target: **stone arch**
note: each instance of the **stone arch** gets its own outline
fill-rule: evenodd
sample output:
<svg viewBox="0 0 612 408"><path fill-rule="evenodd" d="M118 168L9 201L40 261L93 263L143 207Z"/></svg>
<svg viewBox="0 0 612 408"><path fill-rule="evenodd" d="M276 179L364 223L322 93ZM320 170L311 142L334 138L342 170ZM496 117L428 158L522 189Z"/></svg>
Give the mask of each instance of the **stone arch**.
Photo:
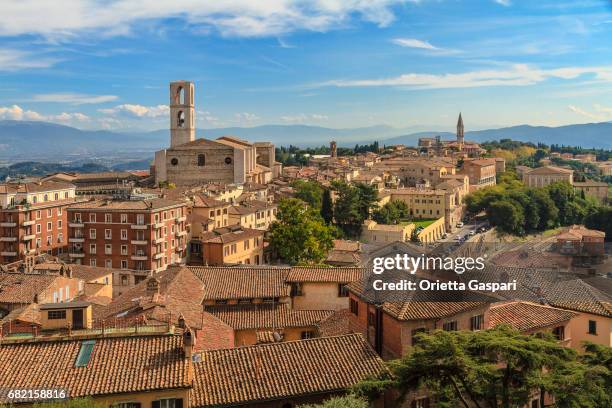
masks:
<svg viewBox="0 0 612 408"><path fill-rule="evenodd" d="M177 103L182 105L185 104L185 91L184 87L180 86L177 88L176 101Z"/></svg>
<svg viewBox="0 0 612 408"><path fill-rule="evenodd" d="M185 112L181 110L177 112L177 127L181 128L185 126Z"/></svg>

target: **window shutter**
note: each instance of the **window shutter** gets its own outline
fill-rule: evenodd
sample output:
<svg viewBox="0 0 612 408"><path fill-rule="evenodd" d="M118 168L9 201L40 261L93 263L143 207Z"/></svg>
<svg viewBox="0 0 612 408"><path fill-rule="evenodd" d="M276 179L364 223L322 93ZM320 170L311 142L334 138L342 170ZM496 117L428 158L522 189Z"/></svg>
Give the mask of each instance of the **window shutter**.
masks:
<svg viewBox="0 0 612 408"><path fill-rule="evenodd" d="M152 408L160 408L160 401L158 400L154 401L152 403Z"/></svg>
<svg viewBox="0 0 612 408"><path fill-rule="evenodd" d="M175 403L174 407L177 408L183 408L183 399L181 398L177 398L179 399L175 399Z"/></svg>

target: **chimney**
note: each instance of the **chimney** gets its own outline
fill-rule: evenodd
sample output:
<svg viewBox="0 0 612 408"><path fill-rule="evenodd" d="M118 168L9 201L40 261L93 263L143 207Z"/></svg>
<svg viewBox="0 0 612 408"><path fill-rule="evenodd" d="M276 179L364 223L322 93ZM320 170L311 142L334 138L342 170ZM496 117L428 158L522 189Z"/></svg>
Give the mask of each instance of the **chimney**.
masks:
<svg viewBox="0 0 612 408"><path fill-rule="evenodd" d="M193 334L189 328L186 328L183 334L183 343L184 355L186 359L192 359L193 349L195 342Z"/></svg>
<svg viewBox="0 0 612 408"><path fill-rule="evenodd" d="M181 313L178 318L178 327L182 329L185 329L186 327L186 325L184 317L182 313Z"/></svg>
<svg viewBox="0 0 612 408"><path fill-rule="evenodd" d="M159 294L160 290L159 285L159 281L156 277L152 277L147 280L146 289L146 294L149 296L153 296L157 294Z"/></svg>

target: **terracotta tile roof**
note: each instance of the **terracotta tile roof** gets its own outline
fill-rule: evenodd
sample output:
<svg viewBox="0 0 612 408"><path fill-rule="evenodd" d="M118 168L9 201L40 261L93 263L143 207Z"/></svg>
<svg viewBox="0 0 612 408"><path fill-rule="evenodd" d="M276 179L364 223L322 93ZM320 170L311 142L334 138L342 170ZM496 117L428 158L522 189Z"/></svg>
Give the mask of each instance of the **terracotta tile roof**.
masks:
<svg viewBox="0 0 612 408"><path fill-rule="evenodd" d="M202 233L200 240L204 243L229 243L257 237L264 235L264 231L236 226L229 227L216 228L215 230Z"/></svg>
<svg viewBox="0 0 612 408"><path fill-rule="evenodd" d="M351 314L348 309L342 309L333 312L332 314L320 321L317 325L318 332L321 337L327 337L343 335L351 333L349 326L349 322Z"/></svg>
<svg viewBox="0 0 612 408"><path fill-rule="evenodd" d="M203 284L203 300L243 299L262 298L271 298L288 297L290 294L290 286L285 282L288 272L288 268L263 267L199 267L193 266L186 268L192 271L194 275L198 277Z"/></svg>
<svg viewBox="0 0 612 408"><path fill-rule="evenodd" d="M608 317L612 317L612 297L592 286L580 279L546 283L541 288L543 298L551 305L557 307L580 312L584 312Z"/></svg>
<svg viewBox="0 0 612 408"><path fill-rule="evenodd" d="M74 189L75 187L73 184L64 182L54 181L43 181L41 182L15 183L4 183L0 184L0 193L29 193L51 191L67 189Z"/></svg>
<svg viewBox="0 0 612 408"><path fill-rule="evenodd" d="M181 201L161 198L154 198L156 199L144 200L96 200L77 203L70 206L68 210L129 210L146 211L177 207L185 205L185 203Z"/></svg>
<svg viewBox="0 0 612 408"><path fill-rule="evenodd" d="M347 283L362 279L365 275L365 269L357 267L292 267L287 277L287 282L328 282Z"/></svg>
<svg viewBox="0 0 612 408"><path fill-rule="evenodd" d="M40 294L52 285L57 278L55 275L40 275L16 273L0 273L0 303L17 303L26 304L33 303L35 296Z"/></svg>
<svg viewBox="0 0 612 408"><path fill-rule="evenodd" d="M573 170L554 166L542 166L544 167L535 168L527 172L528 176L533 174L537 175L556 174L573 174Z"/></svg>
<svg viewBox="0 0 612 408"><path fill-rule="evenodd" d="M202 194L197 194L193 199L194 207L198 207L213 208L231 205L225 202L209 197Z"/></svg>
<svg viewBox="0 0 612 408"><path fill-rule="evenodd" d="M3 318L1 320L2 323L7 323L13 321L18 321L27 323L31 323L40 325L41 322L40 317L40 311L37 304L33 303L26 306L17 308L13 310Z"/></svg>
<svg viewBox="0 0 612 408"><path fill-rule="evenodd" d="M361 262L361 258L359 254L355 252L331 250L326 258L324 263L331 264L353 265L357 265Z"/></svg>
<svg viewBox="0 0 612 408"><path fill-rule="evenodd" d="M343 391L366 377L376 375L385 369L384 364L360 334L353 334L343 336L319 338L307 340L257 345L226 350L220 350L201 353L202 362L194 364L194 372L193 407L212 407L250 404L260 401L270 401L287 398L296 398L314 394Z"/></svg>
<svg viewBox="0 0 612 408"><path fill-rule="evenodd" d="M356 252L361 250L361 244L359 241L343 240L334 240L333 242L334 244L334 248L332 249L339 251L347 251Z"/></svg>
<svg viewBox="0 0 612 408"><path fill-rule="evenodd" d="M207 306L205 310L227 324L235 330L269 329L267 328L279 329L290 327L302 327L313 326L322 320L330 316L333 312L329 310L293 310L285 305L260 304L244 305L225 305Z"/></svg>
<svg viewBox="0 0 612 408"><path fill-rule="evenodd" d="M112 284L112 274L115 269L109 268L97 267L86 265L71 264L69 265L72 270L72 277L82 279L86 282L89 282L110 275L109 280L109 284Z"/></svg>
<svg viewBox="0 0 612 408"><path fill-rule="evenodd" d="M490 309L489 320L491 328L501 324L508 324L522 332L528 332L539 329L550 327L568 321L572 318L578 316L578 313L525 301L512 301L492 305Z"/></svg>
<svg viewBox="0 0 612 408"><path fill-rule="evenodd" d="M196 330L202 327L202 300L204 296L204 291L202 283L188 268L171 267L155 276L159 283L159 294L147 293L147 285L151 277L124 292L113 300L109 305L97 311L94 317L103 319L115 317L119 315L143 315L149 318L164 321L171 315L175 323L180 313L183 315L188 325Z"/></svg>
<svg viewBox="0 0 612 408"><path fill-rule="evenodd" d="M96 339L90 359L84 367L74 367L83 342L79 340L47 341L4 343L0 345L0 388L60 388L69 390L71 397L94 396L119 393L138 392L189 387L191 383L188 360L184 358L181 336L169 335L153 336L102 338Z"/></svg>

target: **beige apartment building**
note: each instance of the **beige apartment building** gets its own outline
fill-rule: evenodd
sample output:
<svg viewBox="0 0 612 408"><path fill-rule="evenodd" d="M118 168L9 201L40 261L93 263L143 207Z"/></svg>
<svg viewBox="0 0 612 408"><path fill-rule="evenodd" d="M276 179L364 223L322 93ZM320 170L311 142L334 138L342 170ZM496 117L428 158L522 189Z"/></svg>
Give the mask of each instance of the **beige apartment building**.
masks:
<svg viewBox="0 0 612 408"><path fill-rule="evenodd" d="M495 159L472 159L474 160L465 159L461 172L469 177L470 189L472 191L489 186L492 186L496 184L496 173L497 163Z"/></svg>
<svg viewBox="0 0 612 408"><path fill-rule="evenodd" d="M268 230L271 224L276 220L277 204L256 200L252 200L248 201L245 201L239 205L234 206L229 209L229 225L240 225L240 227L264 230Z"/></svg>
<svg viewBox="0 0 612 408"><path fill-rule="evenodd" d="M194 196L193 205L191 209L190 220L192 228L192 236L199 236L204 232L210 231L216 228L226 227L231 224L229 217L229 209L233 206L229 203L202 195Z"/></svg>
<svg viewBox="0 0 612 408"><path fill-rule="evenodd" d="M204 265L217 266L241 264L247 264L258 265L264 262L263 256L264 242L264 231L260 230L244 228L237 226L230 226L203 233L198 239L192 239L191 244L191 257L190 261L193 263L203 263Z"/></svg>
<svg viewBox="0 0 612 408"><path fill-rule="evenodd" d="M595 198L600 202L605 204L608 200L608 184L604 182L599 182L591 180L587 180L583 182L574 182L573 185L575 191L580 192L584 192L585 196L589 196Z"/></svg>
<svg viewBox="0 0 612 408"><path fill-rule="evenodd" d="M525 171L523 174L523 182L530 187L544 187L555 182L564 181L573 184L573 170L552 166L545 166Z"/></svg>

